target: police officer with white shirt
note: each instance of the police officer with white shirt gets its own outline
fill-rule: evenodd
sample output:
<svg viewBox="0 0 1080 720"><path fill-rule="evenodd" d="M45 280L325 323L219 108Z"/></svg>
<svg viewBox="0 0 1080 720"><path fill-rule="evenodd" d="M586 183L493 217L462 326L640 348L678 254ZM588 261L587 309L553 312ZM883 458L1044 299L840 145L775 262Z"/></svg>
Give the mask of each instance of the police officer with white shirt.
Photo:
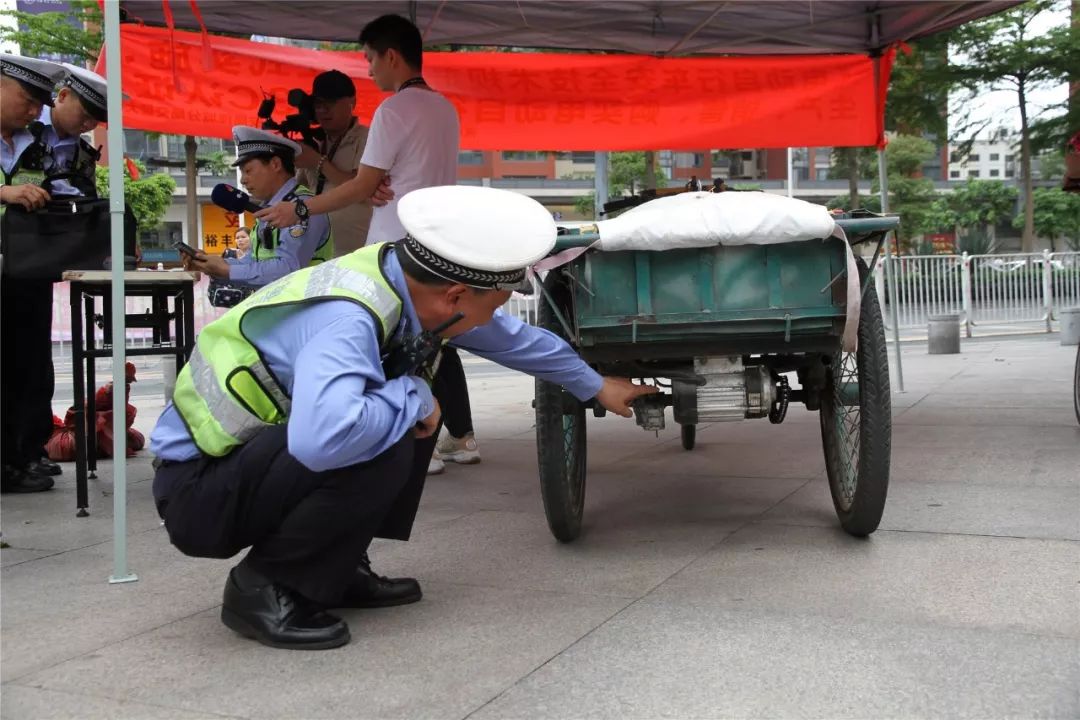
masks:
<svg viewBox="0 0 1080 720"><path fill-rule="evenodd" d="M49 280L6 277L0 283L0 334L0 399L2 406L0 413L3 470L0 491L25 493L49 490L55 483L49 475L59 471L58 467L42 464L44 445L52 431L51 401L53 388L51 328L52 284ZM10 205L18 205L29 211L42 207L51 197L42 185L51 162L50 151L44 139L45 126L37 120L43 108L53 104L52 91L65 75L64 68L54 63L8 54L0 54L0 168L3 172L0 193L1 213Z"/></svg>
<svg viewBox="0 0 1080 720"><path fill-rule="evenodd" d="M430 365L409 374L387 378L383 358L399 341L455 320L441 335L452 344L499 363L562 385L582 401L593 397L613 412L630 417L629 402L656 389L597 375L561 338L497 311L533 264L552 250L557 232L549 214L537 201L512 192L488 188L448 186L418 190L402 198L398 212L409 235L397 243L374 245L291 275L258 292L202 331L191 359L177 380L176 392L150 437L157 470L152 491L172 542L186 555L227 558L250 546L247 556L228 574L221 619L231 629L274 648L323 649L344 645L351 638L346 623L326 610L406 604L422 598L416 580L383 578L372 573L365 551L374 536L408 540L440 419L440 410L426 379Z"/></svg>
<svg viewBox="0 0 1080 720"><path fill-rule="evenodd" d="M310 216L306 214L289 227L278 227L263 221L258 221L252 231L252 249L244 258L226 258L199 252L194 259L184 256L185 266L208 274L229 283L254 288L262 287L301 268L327 261L333 257L333 243L329 215ZM288 138L253 127L235 126L232 133L237 146L237 161L233 164L241 169L241 182L254 200L267 204L290 202L301 208L314 194L295 180L295 157L302 152L301 146Z"/></svg>

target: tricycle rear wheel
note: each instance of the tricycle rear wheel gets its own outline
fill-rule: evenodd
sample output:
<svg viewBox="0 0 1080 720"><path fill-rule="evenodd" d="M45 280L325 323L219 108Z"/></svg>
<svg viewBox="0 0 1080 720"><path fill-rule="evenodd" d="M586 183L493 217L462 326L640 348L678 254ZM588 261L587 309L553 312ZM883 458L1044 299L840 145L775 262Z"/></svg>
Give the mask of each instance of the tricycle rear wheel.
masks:
<svg viewBox="0 0 1080 720"><path fill-rule="evenodd" d="M691 424L683 424L681 427L681 441L683 449L689 451L695 447L696 443L696 426Z"/></svg>
<svg viewBox="0 0 1080 720"><path fill-rule="evenodd" d="M535 403L538 463L542 497L548 525L555 538L562 542L570 542L580 535L583 513L587 468L585 406L558 385L537 379ZM568 322L572 316L572 305L570 289L565 275L553 270L544 281L544 286ZM545 297L539 299L538 325L566 339L566 331Z"/></svg>
<svg viewBox="0 0 1080 720"><path fill-rule="evenodd" d="M883 513L889 481L891 448L891 402L887 355L883 321L877 296L872 286L864 294L858 326L858 347L855 353L840 352L834 355L826 371L825 385L821 395L820 421L830 490L837 515L844 530L854 536L867 536L877 529ZM865 284L867 269L861 259L857 259L861 280Z"/></svg>

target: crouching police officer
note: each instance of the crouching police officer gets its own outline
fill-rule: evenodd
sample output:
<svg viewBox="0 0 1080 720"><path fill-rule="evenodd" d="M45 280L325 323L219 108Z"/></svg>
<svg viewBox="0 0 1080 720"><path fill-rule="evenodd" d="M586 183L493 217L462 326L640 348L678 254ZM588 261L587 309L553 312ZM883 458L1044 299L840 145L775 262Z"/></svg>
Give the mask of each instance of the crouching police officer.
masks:
<svg viewBox="0 0 1080 720"><path fill-rule="evenodd" d="M185 267L206 273L231 285L259 288L306 266L320 263L333 258L333 243L328 215L304 216L297 225L278 228L258 220L253 230L252 251L242 258L225 258L200 252L193 259L184 256ZM314 194L295 180L295 158L303 150L298 143L278 135L253 127L235 126L233 134L237 147L237 160L233 165L240 168L242 184L254 200L267 204L295 201L301 209L305 200Z"/></svg>
<svg viewBox="0 0 1080 720"><path fill-rule="evenodd" d="M416 602L422 593L415 579L384 579L372 572L365 553L373 536L408 540L440 420L440 408L421 371L396 377L384 374L383 355L397 342L462 316L440 334L453 344L501 364L559 384L583 401L594 397L612 412L630 416L629 402L656 389L597 375L561 338L496 311L524 279L525 268L549 253L557 233L549 212L529 197L491 188L449 186L417 190L402 198L398 213L409 235L397 243L369 246L324 264L297 272L252 295L202 331L190 361L179 376L173 398L150 437L157 459L153 493L173 545L190 556L225 558L251 547L226 580L221 621L237 632L273 647L321 650L346 644L350 637L346 623L326 609L375 607Z"/></svg>
<svg viewBox="0 0 1080 720"><path fill-rule="evenodd" d="M0 491L25 493L49 490L55 484L50 474L60 471L41 464L45 444L52 431L52 409L53 377L51 332L52 284L48 279L4 277L0 286L0 386L2 437L0 452L3 463ZM49 62L0 53L0 166L3 172L0 200L3 206L17 204L29 211L41 208L50 200L50 193L42 187L51 161L50 150L44 139L45 126L37 120L42 108L53 104L52 91L65 75L64 67Z"/></svg>

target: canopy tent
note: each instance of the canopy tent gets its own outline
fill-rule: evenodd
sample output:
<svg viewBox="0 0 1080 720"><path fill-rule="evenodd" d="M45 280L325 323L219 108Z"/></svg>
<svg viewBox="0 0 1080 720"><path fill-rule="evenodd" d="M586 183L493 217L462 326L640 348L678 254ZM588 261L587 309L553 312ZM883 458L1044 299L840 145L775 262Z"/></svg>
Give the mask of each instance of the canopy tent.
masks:
<svg viewBox="0 0 1080 720"><path fill-rule="evenodd" d="M317 39L354 41L363 23L382 14L397 13L414 19L428 44L485 45L594 51L601 50L661 56L794 54L804 56L841 53L868 55L877 63L890 46L947 29L1017 4L1019 0L964 2L952 0L895 0L887 2L862 2L842 0L782 0L774 3L749 2L625 0L610 2L576 2L564 0L469 1L363 0L346 4L336 0L312 0L296 3L214 2L154 0L106 0L104 25L109 83L124 88L120 24L121 4L129 22L194 30ZM110 92L108 101L110 122L108 136L113 257L123 257L122 93ZM126 465L122 459L115 466L114 513L114 567L110 582L126 582L136 579L127 566L126 529ZM124 381L125 342L123 268L119 262L113 266L112 309L113 335L113 381L118 388ZM114 435L121 444L125 436L123 394L114 393ZM875 78L875 104L883 109L885 87L878 68ZM887 203L883 153L878 149L884 207ZM125 458L124 448L115 448L114 457ZM886 273L892 267L886 250ZM898 342L896 371L900 371Z"/></svg>
<svg viewBox="0 0 1080 720"><path fill-rule="evenodd" d="M638 55L469 52L432 52L425 57L424 77L454 102L461 120L461 147L472 150L619 150L818 146L826 145L871 146L882 142L883 97L875 88L887 86L894 50L889 49L878 64L865 55L658 58ZM120 29L124 52L124 127L155 132L229 138L234 124L261 124L255 113L265 91L277 98L277 120L289 111L285 100L289 87L309 89L315 73L334 68L352 77L357 87L357 114L366 123L385 96L367 76L367 63L359 53L314 50L128 24Z"/></svg>
<svg viewBox="0 0 1080 720"><path fill-rule="evenodd" d="M897 0L874 2L851 0L808 0L769 2L719 2L715 0L625 0L590 2L567 0L471 0L465 3L442 0L363 0L355 2L316 1L259 3L253 2L123 0L128 21L190 29L354 42L365 21L392 12L414 19L428 45L480 45L612 51L661 56L713 54L810 54L879 52L896 43L916 39L1000 10L1016 2L929 1Z"/></svg>

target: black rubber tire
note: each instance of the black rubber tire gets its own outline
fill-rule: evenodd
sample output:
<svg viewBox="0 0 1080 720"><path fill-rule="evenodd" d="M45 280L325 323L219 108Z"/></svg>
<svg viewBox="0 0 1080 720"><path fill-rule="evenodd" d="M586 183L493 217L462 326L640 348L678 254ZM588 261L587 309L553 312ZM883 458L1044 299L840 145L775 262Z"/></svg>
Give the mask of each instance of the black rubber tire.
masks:
<svg viewBox="0 0 1080 720"><path fill-rule="evenodd" d="M696 425L685 424L681 426L681 441L683 449L689 451L695 447L696 441Z"/></svg>
<svg viewBox="0 0 1080 720"><path fill-rule="evenodd" d="M556 384L536 380L535 404L538 464L542 499L549 528L556 539L562 542L570 542L577 538L581 531L586 484L587 464L586 407ZM551 271L543 284L557 302L564 318L570 320L572 309L569 290L564 276L557 271ZM564 338L567 334L542 294L539 300L538 325Z"/></svg>
<svg viewBox="0 0 1080 720"><path fill-rule="evenodd" d="M1078 346L1074 372L1074 410L1078 423L1080 423L1080 346Z"/></svg>
<svg viewBox="0 0 1080 720"><path fill-rule="evenodd" d="M891 401L887 352L882 314L874 288L870 287L864 294L858 328L858 348L856 353L836 353L826 373L826 382L821 397L820 421L830 490L841 527L851 535L861 537L869 535L877 529L884 510L889 482L891 450ZM842 387L857 377L859 406L845 405L841 399ZM867 268L861 259L857 259L861 279L865 283ZM857 459L857 467L852 467L851 459Z"/></svg>

